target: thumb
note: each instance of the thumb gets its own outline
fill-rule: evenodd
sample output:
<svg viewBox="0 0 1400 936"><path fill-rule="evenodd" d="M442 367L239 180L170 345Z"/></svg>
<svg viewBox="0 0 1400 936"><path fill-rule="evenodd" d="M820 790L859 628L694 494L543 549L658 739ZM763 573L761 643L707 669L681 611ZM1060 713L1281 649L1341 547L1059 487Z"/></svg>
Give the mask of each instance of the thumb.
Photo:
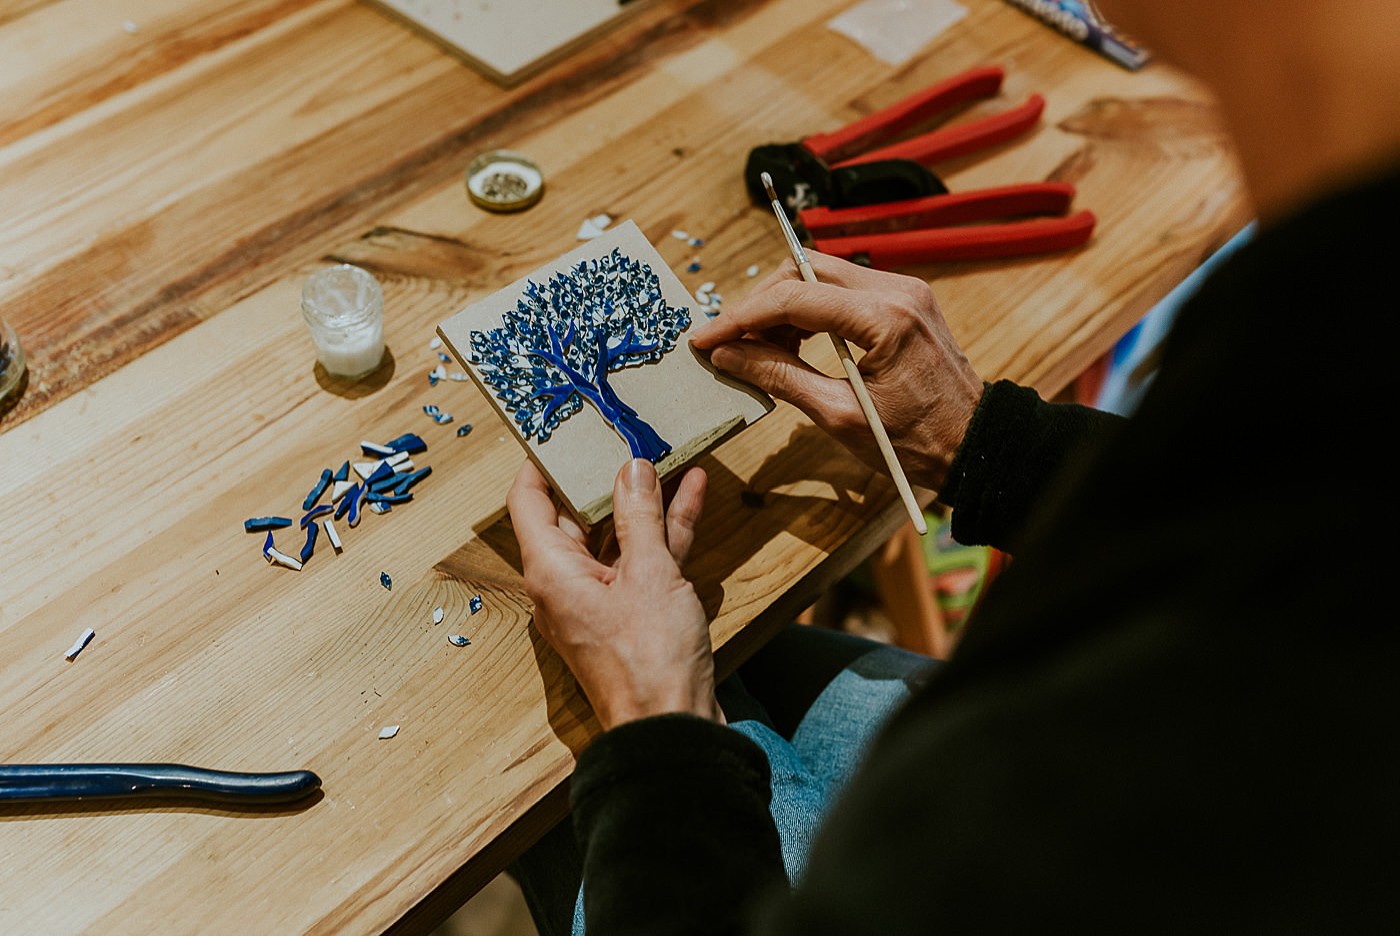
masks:
<svg viewBox="0 0 1400 936"><path fill-rule="evenodd" d="M654 467L647 459L635 458L619 470L614 487L614 524L619 550L624 557L633 551L645 556L657 552L669 555L666 543L665 524L661 487Z"/></svg>

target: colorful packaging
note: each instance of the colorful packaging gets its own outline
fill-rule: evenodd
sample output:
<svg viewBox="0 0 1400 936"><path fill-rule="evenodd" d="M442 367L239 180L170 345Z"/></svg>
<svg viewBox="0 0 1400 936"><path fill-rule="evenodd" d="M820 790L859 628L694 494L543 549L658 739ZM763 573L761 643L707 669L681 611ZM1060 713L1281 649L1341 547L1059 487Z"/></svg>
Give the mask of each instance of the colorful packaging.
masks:
<svg viewBox="0 0 1400 936"><path fill-rule="evenodd" d="M1077 42L1090 48L1128 69L1137 70L1149 60L1150 54L1133 40L1116 31L1103 17L1090 0L1006 0Z"/></svg>

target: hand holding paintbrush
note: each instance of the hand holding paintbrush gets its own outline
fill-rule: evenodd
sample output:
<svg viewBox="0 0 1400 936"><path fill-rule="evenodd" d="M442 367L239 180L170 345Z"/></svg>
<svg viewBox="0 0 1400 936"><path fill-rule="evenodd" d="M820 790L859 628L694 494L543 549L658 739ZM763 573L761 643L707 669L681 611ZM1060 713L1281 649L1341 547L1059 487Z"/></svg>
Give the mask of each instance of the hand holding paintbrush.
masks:
<svg viewBox="0 0 1400 936"><path fill-rule="evenodd" d="M791 270L778 273L694 333L691 343L718 367L798 407L818 425L870 464L885 467L894 481L916 530L927 529L907 477L915 477L920 485L938 490L980 398L984 385L956 344L926 281L866 268L821 255L807 255L778 204L773 205L803 284L794 283ZM794 329L807 335L825 331L831 338L848 379L840 380L816 370L798 358L796 345L786 339ZM858 368L847 339L867 350Z"/></svg>

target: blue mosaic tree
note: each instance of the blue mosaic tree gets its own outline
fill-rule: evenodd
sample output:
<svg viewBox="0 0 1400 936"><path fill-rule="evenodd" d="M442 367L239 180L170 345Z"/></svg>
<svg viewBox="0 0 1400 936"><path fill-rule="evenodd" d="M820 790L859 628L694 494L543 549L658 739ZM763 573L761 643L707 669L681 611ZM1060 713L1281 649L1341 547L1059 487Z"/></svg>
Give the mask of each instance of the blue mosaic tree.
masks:
<svg viewBox="0 0 1400 936"><path fill-rule="evenodd" d="M514 311L506 314L501 328L471 332L470 358L514 418L524 436L544 443L561 422L580 410L586 399L628 444L632 455L657 462L671 451L671 446L612 389L607 375L622 368L656 362L676 346L680 333L690 324L689 309L669 305L662 296L659 280L648 264L629 258L616 248L607 256L580 262L569 271L554 275L542 286L530 280Z"/></svg>

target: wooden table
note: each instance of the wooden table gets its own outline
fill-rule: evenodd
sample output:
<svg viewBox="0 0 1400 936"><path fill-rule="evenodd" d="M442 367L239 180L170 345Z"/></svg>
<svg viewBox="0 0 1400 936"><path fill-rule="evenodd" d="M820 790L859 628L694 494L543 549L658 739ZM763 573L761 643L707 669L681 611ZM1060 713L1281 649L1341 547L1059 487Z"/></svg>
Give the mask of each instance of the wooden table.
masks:
<svg viewBox="0 0 1400 936"><path fill-rule="evenodd" d="M954 189L1050 178L1072 181L1101 220L1093 244L1069 256L925 268L965 349L985 378L1010 377L1056 393L1248 217L1236 174L1207 98L1162 65L1130 75L995 0L964 0L970 15L904 67L887 66L824 24L851 0L658 0L600 42L519 87L503 91L375 9L347 0L153 0L140 4L11 0L0 5L0 207L0 314L15 324L32 358L28 394L0 423L0 693L3 762L172 761L233 770L315 769L325 794L304 807L250 812L173 803L0 809L0 933L351 933L425 929L441 920L564 812L563 782L596 726L569 675L531 627L503 497L522 456L469 383L429 384L432 328L456 309L574 246L580 221L599 212L635 220L679 271L698 255L704 266L687 284L711 280L732 301L747 292L749 264L770 268L784 255L770 213L748 203L739 176L748 148L835 127L935 80L989 61L1008 67L1004 99L973 108L988 113L1042 91L1049 101L1042 128L1016 144L941 168ZM787 406L703 459L713 483L694 573L727 668L887 538L903 517L890 485L829 445ZM343 555L322 546L302 573L267 566L244 518L294 511L320 470L408 430L425 437L432 471L413 503L345 531ZM304 276L331 259L363 264L383 281L392 370L357 386L319 378L297 304ZM497 146L524 151L546 169L546 197L523 215L491 216L467 202L460 175L472 155ZM97 636L73 663L62 655L85 626ZM438 427L420 410L435 401L457 419ZM699 250L669 236L678 227L706 239Z"/></svg>

